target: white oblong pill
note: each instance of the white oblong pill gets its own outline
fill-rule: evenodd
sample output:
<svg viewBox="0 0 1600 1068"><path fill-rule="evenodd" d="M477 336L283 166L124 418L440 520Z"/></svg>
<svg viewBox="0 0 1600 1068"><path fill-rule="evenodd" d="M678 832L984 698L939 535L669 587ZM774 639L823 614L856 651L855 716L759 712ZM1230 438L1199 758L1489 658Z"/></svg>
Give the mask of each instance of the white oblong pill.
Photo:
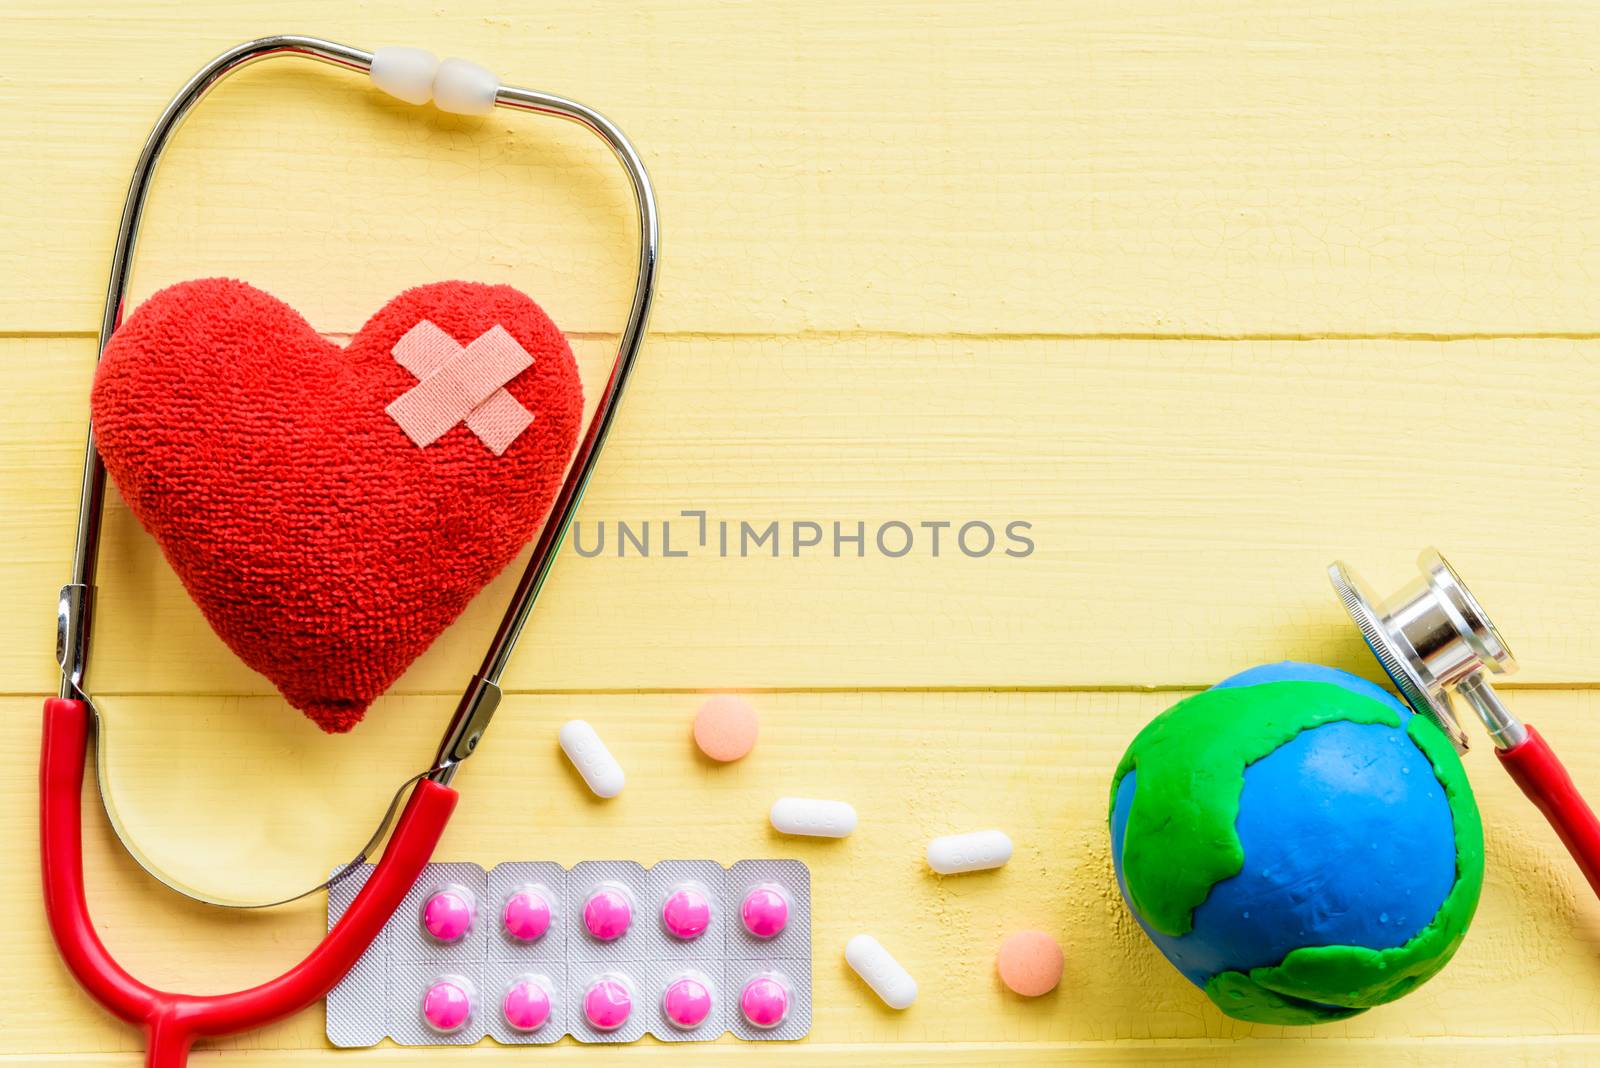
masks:
<svg viewBox="0 0 1600 1068"><path fill-rule="evenodd" d="M770 819L774 828L785 834L840 838L848 836L857 826L857 814L851 805L844 801L783 797L774 802L770 811Z"/></svg>
<svg viewBox="0 0 1600 1068"><path fill-rule="evenodd" d="M621 793L625 783L625 773L592 726L582 720L571 720L560 729L559 739L561 747L592 792L603 798L612 798Z"/></svg>
<svg viewBox="0 0 1600 1068"><path fill-rule="evenodd" d="M898 1010L906 1009L915 1002L918 992L917 982L874 936L859 934L850 939L845 948L845 957L850 966L887 1005Z"/></svg>
<svg viewBox="0 0 1600 1068"><path fill-rule="evenodd" d="M929 842L926 851L927 863L936 873L953 874L997 868L1007 863L1013 854L1013 842L1003 831L992 829L982 831L939 837Z"/></svg>

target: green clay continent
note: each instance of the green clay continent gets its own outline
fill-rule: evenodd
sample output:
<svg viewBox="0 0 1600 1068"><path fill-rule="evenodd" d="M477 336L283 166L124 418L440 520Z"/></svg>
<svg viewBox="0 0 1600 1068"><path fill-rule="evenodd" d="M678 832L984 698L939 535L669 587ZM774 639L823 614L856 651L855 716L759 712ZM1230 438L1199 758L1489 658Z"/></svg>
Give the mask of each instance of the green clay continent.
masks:
<svg viewBox="0 0 1600 1068"><path fill-rule="evenodd" d="M1204 691L1181 701L1150 722L1133 741L1116 770L1110 792L1113 805L1118 784L1127 773L1139 768L1138 786L1129 809L1122 864L1127 890L1136 910L1153 929L1177 938L1191 930L1194 910L1205 900L1214 884L1240 873L1245 859L1236 828L1246 766L1270 754L1305 730L1337 721L1399 725L1398 712L1381 702L1329 683L1288 681Z"/></svg>
<svg viewBox="0 0 1600 1068"><path fill-rule="evenodd" d="M1342 1018L1400 997L1433 976L1446 964L1463 940L1478 903L1484 870L1481 820L1465 772L1450 742L1436 726L1420 715L1412 717L1406 731L1430 761L1446 795L1453 821L1457 855L1457 880L1430 924L1406 943L1384 951L1352 946L1307 947L1291 951L1279 965L1252 969L1248 975L1227 971L1212 978L1205 991L1220 1008L1237 1018L1276 1023L1310 1023Z"/></svg>
<svg viewBox="0 0 1600 1068"><path fill-rule="evenodd" d="M1204 991L1217 1007L1231 1017L1249 1022L1285 1025L1309 1025L1336 1021L1361 1014L1366 1008L1343 1008L1281 995L1256 983L1248 976L1236 971L1227 971L1215 975L1205 986Z"/></svg>

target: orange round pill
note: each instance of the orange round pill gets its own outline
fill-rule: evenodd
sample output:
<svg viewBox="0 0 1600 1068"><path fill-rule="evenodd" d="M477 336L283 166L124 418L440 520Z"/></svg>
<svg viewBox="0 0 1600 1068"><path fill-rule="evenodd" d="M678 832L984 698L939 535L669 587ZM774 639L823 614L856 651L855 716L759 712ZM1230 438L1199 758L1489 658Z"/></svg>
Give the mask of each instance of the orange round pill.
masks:
<svg viewBox="0 0 1600 1068"><path fill-rule="evenodd" d="M1048 993L1057 986L1062 976L1064 963L1062 950L1051 936L1041 931L1025 930L1010 935L1002 942L998 954L998 970L1003 983L1017 994L1028 997L1036 997Z"/></svg>
<svg viewBox="0 0 1600 1068"><path fill-rule="evenodd" d="M708 758L721 762L731 762L741 759L751 751L757 739L758 723L755 711L745 699L731 695L720 695L709 698L702 704L694 720L693 734L696 745Z"/></svg>

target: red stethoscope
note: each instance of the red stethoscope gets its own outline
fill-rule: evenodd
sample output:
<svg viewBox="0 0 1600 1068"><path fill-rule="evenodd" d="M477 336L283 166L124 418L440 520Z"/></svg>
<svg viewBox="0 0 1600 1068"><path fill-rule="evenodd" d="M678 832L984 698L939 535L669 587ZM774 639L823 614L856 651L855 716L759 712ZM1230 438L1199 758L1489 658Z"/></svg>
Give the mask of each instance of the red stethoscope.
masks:
<svg viewBox="0 0 1600 1068"><path fill-rule="evenodd" d="M450 72L449 92L433 81L434 100L442 109L477 115L499 107L564 118L587 128L608 145L630 179L641 237L636 283L618 354L598 405L485 658L454 712L432 766L401 785L371 840L334 877L285 901L322 889L366 861L394 825L372 875L325 939L293 969L259 986L228 994L199 996L158 990L137 980L113 959L96 933L87 908L83 883L81 798L89 744L96 741L99 789L112 827L135 860L157 879L191 898L232 907L262 907L284 903L224 900L198 892L163 872L133 844L106 790L104 723L84 688L101 517L106 477L90 428L83 478L72 580L61 590L56 649L63 676L59 696L45 700L40 768L41 862L46 916L64 962L82 987L115 1016L145 1029L150 1068L180 1068L195 1041L251 1030L294 1013L324 997L370 945L428 862L458 799L450 784L461 763L474 752L501 699L499 680L562 542L602 447L639 349L653 294L659 239L657 210L651 183L633 146L607 119L583 105L544 93L501 85L489 72L458 60L441 65L419 49L388 49L373 53L310 37L279 35L243 43L206 64L172 99L146 141L134 170L120 222L99 338L101 352L119 324L140 220L152 175L168 142L184 118L214 85L242 67L271 57L303 57L372 76L380 87L414 104L429 100L429 79Z"/></svg>
<svg viewBox="0 0 1600 1068"><path fill-rule="evenodd" d="M1433 720L1463 754L1469 742L1453 708L1455 698L1469 706L1487 728L1501 763L1529 799L1541 810L1570 853L1595 893L1600 896L1600 823L1545 739L1504 707L1486 674L1508 674L1517 666L1507 643L1449 562L1434 548L1419 556L1420 575L1392 597L1380 601L1345 564L1337 562L1329 566L1329 576L1346 609L1383 668L1411 707Z"/></svg>

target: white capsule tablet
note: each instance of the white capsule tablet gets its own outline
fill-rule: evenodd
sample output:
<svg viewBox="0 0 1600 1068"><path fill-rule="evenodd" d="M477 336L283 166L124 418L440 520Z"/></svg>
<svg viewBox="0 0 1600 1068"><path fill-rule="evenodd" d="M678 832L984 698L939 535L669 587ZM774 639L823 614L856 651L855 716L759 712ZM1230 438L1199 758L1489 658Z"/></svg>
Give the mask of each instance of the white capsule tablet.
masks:
<svg viewBox="0 0 1600 1068"><path fill-rule="evenodd" d="M929 842L926 849L928 865L938 874L952 874L999 868L1008 862L1013 853L1013 843L1005 833L999 830L986 830L940 837Z"/></svg>
<svg viewBox="0 0 1600 1068"><path fill-rule="evenodd" d="M562 726L559 736L560 746L593 793L602 798L612 798L621 793L625 783L625 773L592 726L583 720L573 720Z"/></svg>
<svg viewBox="0 0 1600 1068"><path fill-rule="evenodd" d="M859 933L848 941L845 950L845 957L850 966L889 1007L900 1010L910 1007L916 999L918 992L917 982L873 936Z"/></svg>
<svg viewBox="0 0 1600 1068"><path fill-rule="evenodd" d="M785 797L774 801L770 811L770 820L775 829L784 834L839 838L848 836L857 826L857 814L851 805L842 801Z"/></svg>

